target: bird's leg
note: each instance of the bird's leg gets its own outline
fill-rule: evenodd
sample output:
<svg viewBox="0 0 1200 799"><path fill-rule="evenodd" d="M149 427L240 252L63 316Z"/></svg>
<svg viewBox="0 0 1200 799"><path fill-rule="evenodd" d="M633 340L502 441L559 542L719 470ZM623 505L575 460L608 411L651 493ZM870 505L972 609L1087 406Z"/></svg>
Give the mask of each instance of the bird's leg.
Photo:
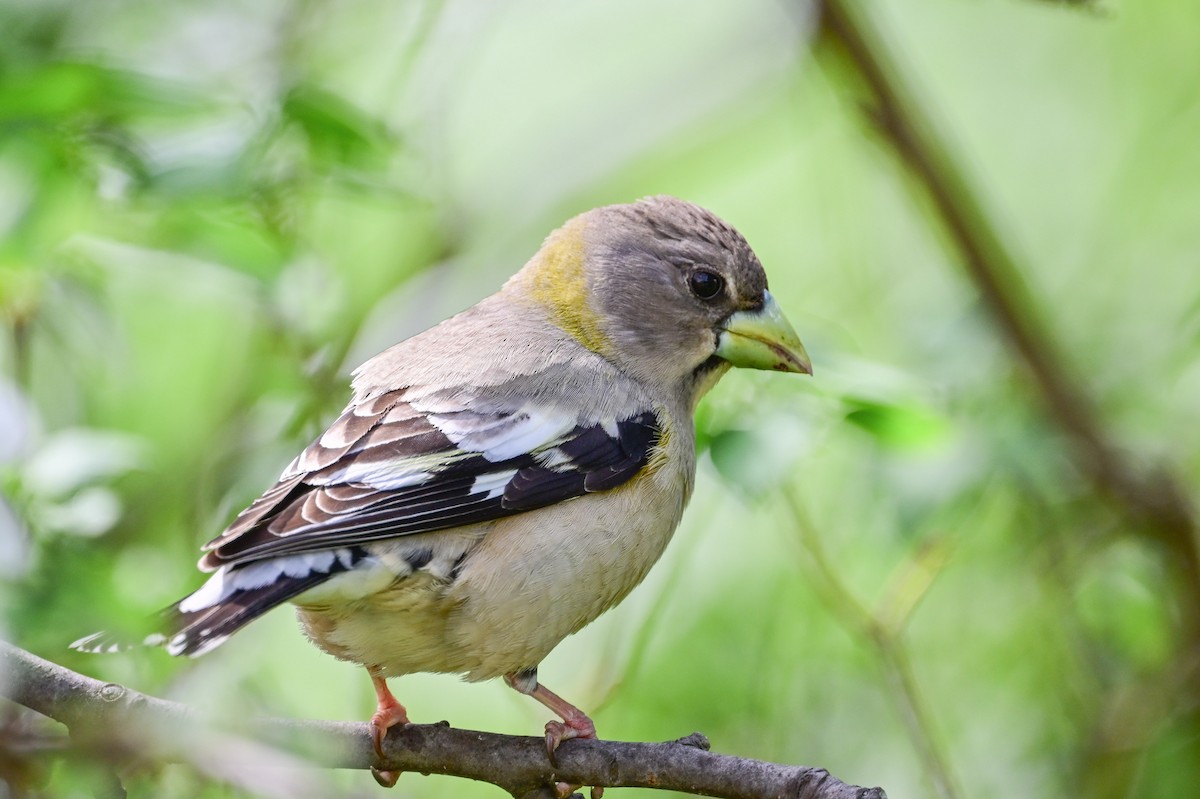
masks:
<svg viewBox="0 0 1200 799"><path fill-rule="evenodd" d="M536 699L561 717L562 722L552 720L546 724L546 748L551 763L557 767L555 751L562 741L574 738L596 738L596 730L593 722L584 712L538 683L536 668L505 675L504 679L509 686L521 693ZM579 786L556 782L555 788L560 798L570 797ZM603 787L596 787L591 790L591 799L603 799Z"/></svg>
<svg viewBox="0 0 1200 799"><path fill-rule="evenodd" d="M593 722L586 714L542 685L538 683L536 669L531 669L506 675L504 680L514 689L537 700L560 716L563 722L551 721L546 724L546 748L551 761L555 762L555 751L562 741L574 738L596 738L596 730Z"/></svg>
<svg viewBox="0 0 1200 799"><path fill-rule="evenodd" d="M409 724L406 710L391 693L384 678L378 669L368 667L377 697L377 709L370 721L372 741L377 755L382 759L384 755L382 745L387 732L392 726ZM381 770L373 766L371 769L372 775L381 786L390 788L396 784L401 772Z"/></svg>
<svg viewBox="0 0 1200 799"><path fill-rule="evenodd" d="M406 726L409 722L406 710L391 693L387 685L386 680L377 670L369 669L377 697L377 709L370 721L373 745L377 754L383 758L382 742L389 728L398 724Z"/></svg>

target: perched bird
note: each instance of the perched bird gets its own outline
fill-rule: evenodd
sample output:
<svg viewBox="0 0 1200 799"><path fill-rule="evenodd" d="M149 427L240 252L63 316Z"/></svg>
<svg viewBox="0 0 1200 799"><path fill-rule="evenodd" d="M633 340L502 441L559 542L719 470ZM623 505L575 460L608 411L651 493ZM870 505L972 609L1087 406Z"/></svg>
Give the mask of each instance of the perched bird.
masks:
<svg viewBox="0 0 1200 799"><path fill-rule="evenodd" d="M379 702L370 726L378 752L388 728L409 721L385 679L415 672L460 673L471 682L501 677L516 690L541 702L561 718L545 725L549 753L564 739L596 735L589 716L539 683L537 665L562 640L626 597L657 561L679 523L693 486L695 469L693 414L699 399L733 366L812 374L808 355L770 293L761 264L741 234L713 214L688 202L661 196L587 211L550 235L536 255L497 292L469 309L377 355L354 371L352 400L335 422L288 466L278 481L207 545L198 567L213 574L203 586L168 609L162 633L149 639L176 655L200 655L276 605L291 601L307 636L328 654L367 667ZM107 650L112 640L102 632L74 643L82 650Z"/></svg>

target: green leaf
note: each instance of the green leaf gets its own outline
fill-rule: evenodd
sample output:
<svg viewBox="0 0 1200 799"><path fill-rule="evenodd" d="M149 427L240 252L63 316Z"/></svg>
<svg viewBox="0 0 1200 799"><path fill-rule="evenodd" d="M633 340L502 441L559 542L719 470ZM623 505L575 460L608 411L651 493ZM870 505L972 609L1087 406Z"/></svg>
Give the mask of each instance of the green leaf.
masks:
<svg viewBox="0 0 1200 799"><path fill-rule="evenodd" d="M31 122L58 123L66 119L83 115L109 119L125 119L133 116L152 114L172 114L200 109L212 105L203 96L183 86L131 72L92 63L60 61L33 66L0 71L0 122Z"/></svg>
<svg viewBox="0 0 1200 799"><path fill-rule="evenodd" d="M292 89L283 100L282 111L285 119L298 125L305 135L316 159L342 165L365 166L378 165L393 148L393 138L382 123L354 106L343 98L312 85L302 84Z"/></svg>
<svg viewBox="0 0 1200 799"><path fill-rule="evenodd" d="M944 442L950 435L950 424L946 419L927 408L912 404L894 404L848 397L844 400L849 409L845 416L847 422L871 434L881 446L901 450L912 450L932 448Z"/></svg>

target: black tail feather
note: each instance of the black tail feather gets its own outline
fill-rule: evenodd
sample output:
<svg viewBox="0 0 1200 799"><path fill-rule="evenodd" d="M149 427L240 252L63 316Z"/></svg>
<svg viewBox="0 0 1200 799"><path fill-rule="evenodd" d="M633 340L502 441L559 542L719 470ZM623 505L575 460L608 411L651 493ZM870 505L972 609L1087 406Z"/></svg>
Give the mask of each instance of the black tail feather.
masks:
<svg viewBox="0 0 1200 799"><path fill-rule="evenodd" d="M229 569L223 576L224 584L234 586L231 592L221 584L213 592L212 603L190 610L180 609L186 604L194 605L209 587L205 587L160 612L154 626L157 631L138 642L107 632L95 633L73 642L70 647L79 651L103 653L117 652L137 645L164 646L171 655L199 656L218 646L236 631L273 608L354 567L366 554L359 548L340 549L330 561L296 575L298 564L286 558L277 559L278 571L272 575L262 573L261 569L274 561L260 561ZM238 577L249 577L252 587L237 588ZM251 576L246 570L251 568L260 570Z"/></svg>
<svg viewBox="0 0 1200 799"><path fill-rule="evenodd" d="M236 631L273 608L326 581L331 574L315 572L299 578L283 578L263 587L237 591L214 606L190 612L180 611L178 602L162 612L161 632L158 639L146 643L163 645L170 654L193 657L201 655L217 647Z"/></svg>

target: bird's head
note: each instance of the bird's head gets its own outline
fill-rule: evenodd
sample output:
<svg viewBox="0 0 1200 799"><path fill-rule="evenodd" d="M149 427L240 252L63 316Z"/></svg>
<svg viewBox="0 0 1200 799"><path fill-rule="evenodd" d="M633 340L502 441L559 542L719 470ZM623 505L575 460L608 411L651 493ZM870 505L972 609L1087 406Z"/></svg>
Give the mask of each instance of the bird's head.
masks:
<svg viewBox="0 0 1200 799"><path fill-rule="evenodd" d="M689 390L694 401L731 366L812 374L810 361L798 336L770 294L762 265L744 238L731 226L701 207L672 197L657 196L631 204L602 207L577 216L548 237L540 252L508 283L549 313L550 319L583 344L641 380L668 388Z"/></svg>

